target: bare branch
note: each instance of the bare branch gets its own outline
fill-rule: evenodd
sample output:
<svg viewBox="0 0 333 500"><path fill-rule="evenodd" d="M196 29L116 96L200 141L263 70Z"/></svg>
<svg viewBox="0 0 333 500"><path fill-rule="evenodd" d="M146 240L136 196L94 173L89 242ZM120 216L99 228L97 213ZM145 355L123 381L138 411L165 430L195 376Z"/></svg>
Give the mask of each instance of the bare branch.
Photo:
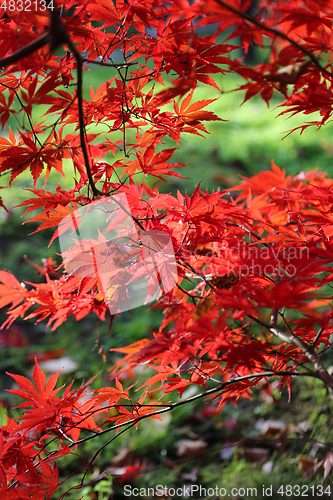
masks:
<svg viewBox="0 0 333 500"><path fill-rule="evenodd" d="M15 63L30 55L37 50L41 48L47 44L51 42L51 32L46 33L30 43L24 47L21 48L15 52L11 55L7 57L0 59L0 68L3 68Z"/></svg>
<svg viewBox="0 0 333 500"><path fill-rule="evenodd" d="M333 393L333 379L321 362L314 351L312 345L308 345L301 339L291 334L288 334L282 331L275 326L272 326L258 319L251 315L247 316L268 330L268 331L272 333L277 337L284 342L295 345L301 349L304 353L317 372L320 378L330 390L331 393Z"/></svg>
<svg viewBox="0 0 333 500"><path fill-rule="evenodd" d="M226 387L239 382L247 380L267 377L272 376L309 376L315 378L321 379L319 374L312 372L282 371L268 370L270 371L259 372L253 373L235 378L226 382L221 383L219 386L208 390L204 392L186 399L164 406L164 407L152 412L135 418L124 423L118 424L104 430L97 434L83 438L69 445L70 447L74 447L98 436L100 436L109 432L123 427L127 425L136 423L146 418L165 413L172 410L177 407L203 398L222 391ZM142 406L148 406L147 404Z"/></svg>

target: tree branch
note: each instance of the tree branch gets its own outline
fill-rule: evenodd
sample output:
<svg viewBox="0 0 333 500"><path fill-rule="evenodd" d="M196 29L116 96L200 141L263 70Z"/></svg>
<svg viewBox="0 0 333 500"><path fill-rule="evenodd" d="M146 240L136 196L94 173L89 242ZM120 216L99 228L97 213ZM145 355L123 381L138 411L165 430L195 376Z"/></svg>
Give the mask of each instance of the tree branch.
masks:
<svg viewBox="0 0 333 500"><path fill-rule="evenodd" d="M301 339L291 334L288 334L282 331L275 326L266 323L251 315L247 316L268 330L281 340L289 344L293 344L300 348L304 353L317 372L319 377L325 384L330 390L330 393L333 394L333 379L321 362L315 353L313 347L307 344Z"/></svg>
<svg viewBox="0 0 333 500"><path fill-rule="evenodd" d="M235 378L226 382L221 383L218 387L213 388L184 400L173 403L152 412L132 419L120 424L117 424L100 432L100 433L84 438L70 444L69 447L74 447L96 437L121 428L127 425L134 424L146 418L165 413L171 411L175 408L192 402L221 391L226 387L239 382L256 378L272 376L278 376L282 375L287 376L310 376L316 378L321 379L320 375L315 373L291 371L286 370L277 372L273 370L253 373ZM142 406L148 406L147 404Z"/></svg>
<svg viewBox="0 0 333 500"><path fill-rule="evenodd" d="M277 29L265 25L265 24L249 15L233 7L222 0L215 0L219 5L223 7L267 32L269 32L288 42L296 47L310 58L314 65L318 67L322 72L331 77L333 77L333 73L328 70L322 66L319 62L317 58L314 54L291 38L287 35Z"/></svg>
<svg viewBox="0 0 333 500"><path fill-rule="evenodd" d="M61 20L55 4L51 10L49 7L50 23L50 29L49 31L27 45L19 49L10 56L0 59L0 68L8 66L17 62L30 55L37 50L50 43L50 52L62 44L67 43L69 38L65 28Z"/></svg>
<svg viewBox="0 0 333 500"><path fill-rule="evenodd" d="M37 50L41 48L47 44L51 42L51 32L46 33L30 43L24 47L21 48L15 52L11 55L7 57L0 59L0 68L6 67L17 62L30 55Z"/></svg>
<svg viewBox="0 0 333 500"><path fill-rule="evenodd" d="M81 55L76 49L69 36L60 18L59 14L55 5L53 9L49 9L50 17L50 31L24 47L20 49L10 56L0 59L0 68L14 63L30 55L34 52L48 43L50 44L50 52L60 45L65 44L70 48L75 58L77 66L77 92L78 106L79 122L80 144L84 158L84 162L91 188L94 196L105 196L111 193L103 193L96 188L92 175L85 139L85 127L83 110L82 87L83 80L82 75L83 63L83 59ZM138 219L128 212L121 202L116 199L114 200L124 212L139 226L141 230L145 231L144 227ZM124 64L127 68L128 63Z"/></svg>

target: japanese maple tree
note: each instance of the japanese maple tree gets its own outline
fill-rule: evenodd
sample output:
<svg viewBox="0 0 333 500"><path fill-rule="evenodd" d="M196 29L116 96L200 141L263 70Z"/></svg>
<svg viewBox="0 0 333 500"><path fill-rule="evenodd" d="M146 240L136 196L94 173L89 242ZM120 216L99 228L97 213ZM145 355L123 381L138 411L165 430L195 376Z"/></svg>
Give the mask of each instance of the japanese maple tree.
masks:
<svg viewBox="0 0 333 500"><path fill-rule="evenodd" d="M108 432L127 429L147 417L154 418L188 401L176 401L192 383L203 387L192 399L204 398L219 411L227 401L250 396L254 386L274 378L290 388L292 377L317 377L332 395L333 381L319 354L330 347L333 332L331 298L333 243L333 180L316 171L287 176L276 164L227 191L203 192L198 185L191 195L158 193L149 180L153 177L168 180L169 176L181 176L181 165L171 160L183 134L205 135L205 122L225 119L208 110L213 99L197 101L195 89L200 83L220 90L213 76L231 71L244 79L245 101L257 94L268 104L275 90L281 94L281 113L316 113L314 119L300 127L321 126L331 120L333 96L333 35L332 30L333 2L329 0L264 1L238 0L127 0L3 1L0 13L0 121L5 134L0 139L0 173L10 186L23 171L31 172L31 182L24 203L26 220L40 223L38 230L55 229L50 243L69 230L77 231L76 213L87 213L89 207L112 198L128 219L122 230L130 240L129 226L138 233L137 248L113 246L107 227L99 235L95 254L90 247L71 247L63 254L65 267L55 269L52 259L45 260L43 268L35 264L45 278L43 283L23 283L7 270L0 271L0 308L8 307L4 328L20 318L44 321L55 330L65 321L81 319L91 313L108 322L119 311L110 309L110 299L122 300L124 278L112 273L107 291L94 271L97 260L107 257L122 268L128 282L153 274L153 267L137 265L139 257L145 250L144 238L154 232L172 243L176 267L172 268L174 283L158 295L149 277L144 304L156 298L153 307L163 309L164 318L160 328L138 342L117 350L125 355L119 363L109 369L117 376L123 371L145 362L156 372L138 391L136 400L120 382L92 391L88 380L80 389L66 388L60 397L56 373L48 382L36 361L33 383L21 375L11 375L20 388L11 391L24 399L21 419L1 427L0 483L2 499L51 498L59 487L58 461L65 455L80 452L80 444ZM115 75L84 100L81 85L95 64L113 70ZM270 46L269 59L253 68L232 54L240 47L245 55L251 45ZM47 190L47 178L53 169L65 177L74 170L75 174L72 190ZM40 105L47 106L47 113L36 121L34 112ZM214 34L203 36L198 28L214 24ZM80 485L98 454L98 450L86 466ZM176 148L165 148L164 138L172 138ZM17 129L9 128L7 121L15 114ZM108 409L114 410L103 420L94 418ZM332 459L330 453L324 462L327 475ZM39 178L46 180L43 189L35 189ZM80 265L70 267L79 252ZM111 163L110 152L118 158ZM81 431L91 433L80 439Z"/></svg>

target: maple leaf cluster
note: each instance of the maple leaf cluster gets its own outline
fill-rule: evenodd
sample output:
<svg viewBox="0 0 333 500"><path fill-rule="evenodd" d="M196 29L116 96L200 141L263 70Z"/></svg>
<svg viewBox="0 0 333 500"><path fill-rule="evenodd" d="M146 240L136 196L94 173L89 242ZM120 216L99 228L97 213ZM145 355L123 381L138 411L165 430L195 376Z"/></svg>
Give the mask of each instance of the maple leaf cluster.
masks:
<svg viewBox="0 0 333 500"><path fill-rule="evenodd" d="M21 204L27 212L38 211L28 222L39 222L38 231L54 228L50 244L74 227L73 214L96 201L118 194L126 197L131 222L143 234L154 231L167 235L172 242L177 270L174 287L158 297L154 307L163 309L164 319L159 329L143 340L118 350L125 357L110 370L118 375L144 362L156 372L144 383L136 404L122 384L88 391L89 382L77 390L67 387L60 398L55 387L58 373L47 382L36 361L33 377L35 385L20 375L11 375L20 388L11 391L25 400L23 414L17 422L10 420L1 429L0 481L2 498L51 498L60 485L57 462L80 444L81 429L97 437L105 425L114 423L113 430L136 424L145 417L159 418L159 413L173 409L177 403L162 403L154 396L182 395L190 384L200 385L219 411L226 402L251 397L252 387L271 376L280 377L280 387L291 385L291 376L306 374L319 378L332 393L333 381L317 354L320 349L330 348L332 335L331 289L332 285L333 181L317 171L290 176L272 162L272 168L251 177L228 191L205 192L198 186L191 195L160 193L149 180L180 176L182 164L171 162L175 148L165 147L166 137L178 145L184 134L205 135L207 122L224 119L206 108L216 99L196 100L195 88L201 83L220 90L213 76L232 72L244 78L245 101L258 94L269 104L275 90L281 94L283 113L316 113L316 119L301 126L301 132L311 124L321 128L332 116L332 20L333 2L329 0L266 1L218 0L175 0L169 3L161 0L69 0L61 5L54 1L47 8L35 1L35 10L5 8L0 17L0 123L8 133L0 138L0 175L11 185L22 172L29 171L32 179L31 195ZM45 259L43 267L33 264L45 279L42 283L21 282L9 271L0 271L0 308L9 307L3 327L8 327L18 318L45 321L54 330L70 319L80 320L92 312L104 321L110 314L103 285L91 271L93 256L81 251L81 274L55 267L52 258ZM245 54L253 44L271 48L268 60L252 68L234 53L239 48ZM95 91L91 87L89 99L83 97L82 84L95 66L102 66L112 76ZM74 169L73 189L66 191L59 184L53 193L45 188L51 170L67 178ZM99 236L99 253L109 254L126 268L124 255L117 254L106 234ZM215 33L202 36L200 29L213 24ZM154 296L153 285L148 281L147 302ZM97 426L95 415L107 413ZM35 189L39 179L46 180L43 188ZM36 120L41 105L46 113ZM47 451L56 440L57 450ZM237 38L237 46L226 42ZM137 255L131 253L129 267ZM14 115L18 125L13 129Z"/></svg>

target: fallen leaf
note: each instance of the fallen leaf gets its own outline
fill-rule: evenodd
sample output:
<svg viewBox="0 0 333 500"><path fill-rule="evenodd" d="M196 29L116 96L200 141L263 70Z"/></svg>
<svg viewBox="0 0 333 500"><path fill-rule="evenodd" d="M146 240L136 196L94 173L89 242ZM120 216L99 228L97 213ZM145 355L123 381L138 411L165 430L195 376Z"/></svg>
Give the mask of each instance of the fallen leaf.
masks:
<svg viewBox="0 0 333 500"><path fill-rule="evenodd" d="M57 371L62 370L62 374L72 373L77 371L79 366L75 360L68 356L64 356L59 358L40 362L39 365L42 370L47 373L50 374L56 373Z"/></svg>
<svg viewBox="0 0 333 500"><path fill-rule="evenodd" d="M247 460L252 463L258 463L263 464L268 461L267 460L269 452L269 450L265 448L243 448L240 452L241 455Z"/></svg>
<svg viewBox="0 0 333 500"><path fill-rule="evenodd" d="M201 439L193 441L194 440L180 440L177 444L177 456L181 458L192 458L197 457L205 453L207 448L207 443Z"/></svg>
<svg viewBox="0 0 333 500"><path fill-rule="evenodd" d="M111 466L116 467L123 467L128 465L132 465L134 463L134 459L133 452L130 448L125 448L121 450L120 450L118 454L113 457L110 462Z"/></svg>
<svg viewBox="0 0 333 500"><path fill-rule="evenodd" d="M318 460L312 457L303 455L299 455L297 461L298 459L298 467L303 477L311 478L314 477L315 473L315 466Z"/></svg>
<svg viewBox="0 0 333 500"><path fill-rule="evenodd" d="M265 437L269 438L273 437L280 436L283 434L285 434L288 429L288 425L284 422L281 420L262 420L262 419L257 422L255 426L258 431Z"/></svg>

